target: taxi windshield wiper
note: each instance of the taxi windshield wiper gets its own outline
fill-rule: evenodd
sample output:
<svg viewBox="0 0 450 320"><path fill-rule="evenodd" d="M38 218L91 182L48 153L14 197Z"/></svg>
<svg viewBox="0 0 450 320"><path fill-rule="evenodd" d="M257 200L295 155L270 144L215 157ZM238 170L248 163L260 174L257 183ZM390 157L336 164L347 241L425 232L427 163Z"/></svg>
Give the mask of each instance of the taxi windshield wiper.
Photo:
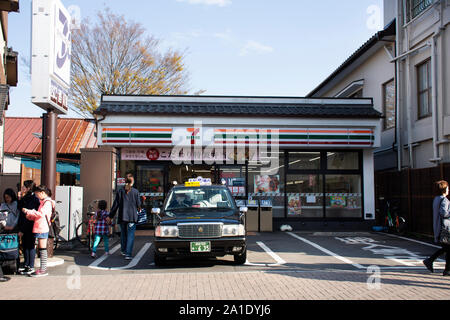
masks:
<svg viewBox="0 0 450 320"><path fill-rule="evenodd" d="M180 208L167 209L170 211L175 211L173 212L181 211L190 210L194 210L194 211L202 208L188 207L178 207Z"/></svg>

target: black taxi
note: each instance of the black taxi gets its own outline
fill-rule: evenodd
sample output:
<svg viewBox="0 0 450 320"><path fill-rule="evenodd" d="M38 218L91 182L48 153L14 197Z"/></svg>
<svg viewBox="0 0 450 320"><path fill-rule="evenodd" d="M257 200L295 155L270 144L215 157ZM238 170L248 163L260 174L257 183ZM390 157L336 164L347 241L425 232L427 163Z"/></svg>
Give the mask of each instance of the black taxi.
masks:
<svg viewBox="0 0 450 320"><path fill-rule="evenodd" d="M236 264L244 264L246 260L246 244L245 213L247 208L243 207L239 209L236 205L235 201L228 188L223 185L213 185L206 178L201 181L189 181L183 185L175 186L170 190L162 208L153 208L151 212L157 216L153 243L154 245L155 265L163 265L168 257L213 257L229 255L233 255Z"/></svg>

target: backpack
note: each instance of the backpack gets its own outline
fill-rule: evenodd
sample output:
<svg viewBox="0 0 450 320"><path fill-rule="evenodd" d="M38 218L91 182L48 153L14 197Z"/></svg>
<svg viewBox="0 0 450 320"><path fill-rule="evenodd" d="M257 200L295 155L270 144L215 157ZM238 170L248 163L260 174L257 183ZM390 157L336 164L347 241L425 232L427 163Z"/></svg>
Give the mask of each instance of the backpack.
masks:
<svg viewBox="0 0 450 320"><path fill-rule="evenodd" d="M62 228L61 229L60 223L59 214L52 202L52 213L50 219L50 223L47 219L47 221L49 228L49 238L56 238L58 237L60 233Z"/></svg>

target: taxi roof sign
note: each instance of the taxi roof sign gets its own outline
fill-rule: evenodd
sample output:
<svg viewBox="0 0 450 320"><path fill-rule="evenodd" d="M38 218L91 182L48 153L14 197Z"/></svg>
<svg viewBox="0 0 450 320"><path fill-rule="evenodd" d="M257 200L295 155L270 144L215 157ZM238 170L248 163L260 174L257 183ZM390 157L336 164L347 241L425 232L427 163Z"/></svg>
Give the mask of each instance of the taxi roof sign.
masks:
<svg viewBox="0 0 450 320"><path fill-rule="evenodd" d="M194 187L201 186L200 182L198 181L188 181L190 182L185 182L185 186L188 187Z"/></svg>
<svg viewBox="0 0 450 320"><path fill-rule="evenodd" d="M196 178L189 178L187 182L185 182L185 186L189 187L198 186L203 186L212 185L211 178L206 178L198 177Z"/></svg>

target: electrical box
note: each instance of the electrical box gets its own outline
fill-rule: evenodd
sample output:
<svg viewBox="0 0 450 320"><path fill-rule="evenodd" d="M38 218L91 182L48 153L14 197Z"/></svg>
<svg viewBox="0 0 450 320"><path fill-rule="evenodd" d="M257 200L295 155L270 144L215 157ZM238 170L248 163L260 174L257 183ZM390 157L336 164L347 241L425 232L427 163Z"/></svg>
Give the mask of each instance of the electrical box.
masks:
<svg viewBox="0 0 450 320"><path fill-rule="evenodd" d="M71 186L57 186L55 196L56 205L56 209L59 214L61 228L61 232L59 236L59 240L68 241L72 240L76 238L76 229L79 224L82 223L83 197L83 187Z"/></svg>

